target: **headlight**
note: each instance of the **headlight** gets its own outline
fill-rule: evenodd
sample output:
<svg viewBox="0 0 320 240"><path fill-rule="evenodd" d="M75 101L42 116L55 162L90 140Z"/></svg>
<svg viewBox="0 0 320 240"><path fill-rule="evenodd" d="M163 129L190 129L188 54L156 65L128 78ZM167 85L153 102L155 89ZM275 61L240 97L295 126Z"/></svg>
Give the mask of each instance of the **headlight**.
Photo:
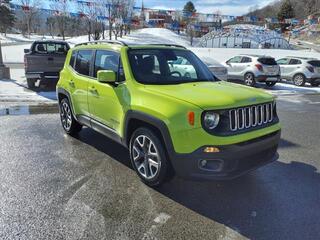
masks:
<svg viewBox="0 0 320 240"><path fill-rule="evenodd" d="M210 130L211 130L217 127L217 126L219 122L220 118L219 114L211 112L206 112L208 113L205 113L203 121L204 125L204 127Z"/></svg>

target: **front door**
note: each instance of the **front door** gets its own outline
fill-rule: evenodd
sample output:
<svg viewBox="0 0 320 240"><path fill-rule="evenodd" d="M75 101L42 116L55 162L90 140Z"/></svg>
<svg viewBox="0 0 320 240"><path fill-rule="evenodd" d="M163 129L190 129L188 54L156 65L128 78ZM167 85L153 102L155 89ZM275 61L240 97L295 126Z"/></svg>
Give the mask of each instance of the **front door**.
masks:
<svg viewBox="0 0 320 240"><path fill-rule="evenodd" d="M120 73L119 69L120 57L118 53L111 51L101 50L97 50L95 55L93 75L93 79L89 80L88 89L88 97L89 107L91 114L92 119L100 124L102 124L110 129L115 131L119 135L121 135L120 128L120 124L124 116L124 112L123 108L121 104L126 95L126 86L124 82L114 85L111 84L98 82L97 77L97 72L100 70L111 70L117 73L118 77L118 80L120 80L119 73Z"/></svg>

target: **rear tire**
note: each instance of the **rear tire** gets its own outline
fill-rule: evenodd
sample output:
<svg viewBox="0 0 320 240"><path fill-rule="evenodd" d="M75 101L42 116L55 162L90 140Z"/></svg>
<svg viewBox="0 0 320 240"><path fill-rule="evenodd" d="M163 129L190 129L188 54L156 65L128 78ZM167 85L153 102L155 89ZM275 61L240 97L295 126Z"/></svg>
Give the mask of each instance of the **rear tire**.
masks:
<svg viewBox="0 0 320 240"><path fill-rule="evenodd" d="M304 86L306 81L305 76L302 74L297 74L293 77L293 81L294 85L299 86Z"/></svg>
<svg viewBox="0 0 320 240"><path fill-rule="evenodd" d="M35 87L35 82L38 80L34 79L27 79L27 85L29 89L34 89Z"/></svg>
<svg viewBox="0 0 320 240"><path fill-rule="evenodd" d="M276 85L277 82L265 82L268 87L272 87Z"/></svg>
<svg viewBox="0 0 320 240"><path fill-rule="evenodd" d="M60 116L62 126L65 132L70 135L75 135L82 130L82 125L78 123L75 119L73 115L71 106L69 102L68 98L63 98L60 102L59 104Z"/></svg>
<svg viewBox="0 0 320 240"><path fill-rule="evenodd" d="M244 81L245 85L249 86L254 87L256 83L255 78L255 76L251 73L246 73L244 77Z"/></svg>
<svg viewBox="0 0 320 240"><path fill-rule="evenodd" d="M170 179L173 175L170 173L172 172L171 165L168 158L164 147L159 137L151 130L147 128L142 127L137 129L132 135L130 140L129 147L131 162L134 169L143 182L150 187L154 187L159 186Z"/></svg>

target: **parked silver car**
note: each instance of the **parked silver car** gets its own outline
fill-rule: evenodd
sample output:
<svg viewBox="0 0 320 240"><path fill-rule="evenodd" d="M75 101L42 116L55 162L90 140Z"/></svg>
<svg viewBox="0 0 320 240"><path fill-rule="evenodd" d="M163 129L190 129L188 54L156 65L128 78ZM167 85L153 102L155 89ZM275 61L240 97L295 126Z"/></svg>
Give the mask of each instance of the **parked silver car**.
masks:
<svg viewBox="0 0 320 240"><path fill-rule="evenodd" d="M254 86L258 82L264 82L268 86L273 86L280 81L280 68L275 59L269 56L257 55L240 55L232 58L225 63L228 70L228 80L244 80L244 83L249 86Z"/></svg>
<svg viewBox="0 0 320 240"><path fill-rule="evenodd" d="M207 65L210 70L214 75L216 77L221 80L227 81L228 79L228 72L227 68L223 65L221 64L217 61L211 58L202 58L203 62Z"/></svg>
<svg viewBox="0 0 320 240"><path fill-rule="evenodd" d="M292 57L286 57L278 60L277 59L277 63L280 65L281 71L281 78L286 80L293 81L294 84L298 86L302 86L307 82L308 82L313 86L319 86L320 84L320 60L314 58Z"/></svg>

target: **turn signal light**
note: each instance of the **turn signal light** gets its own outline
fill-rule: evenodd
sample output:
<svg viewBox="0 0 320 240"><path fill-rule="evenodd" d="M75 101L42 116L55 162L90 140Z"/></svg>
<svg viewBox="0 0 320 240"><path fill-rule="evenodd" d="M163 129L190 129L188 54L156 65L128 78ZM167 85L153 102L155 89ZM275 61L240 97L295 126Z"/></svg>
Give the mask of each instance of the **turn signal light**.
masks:
<svg viewBox="0 0 320 240"><path fill-rule="evenodd" d="M194 126L195 120L195 113L193 112L188 112L188 121L191 126Z"/></svg>
<svg viewBox="0 0 320 240"><path fill-rule="evenodd" d="M216 153L220 152L220 149L216 147L206 147L204 150L205 153Z"/></svg>

